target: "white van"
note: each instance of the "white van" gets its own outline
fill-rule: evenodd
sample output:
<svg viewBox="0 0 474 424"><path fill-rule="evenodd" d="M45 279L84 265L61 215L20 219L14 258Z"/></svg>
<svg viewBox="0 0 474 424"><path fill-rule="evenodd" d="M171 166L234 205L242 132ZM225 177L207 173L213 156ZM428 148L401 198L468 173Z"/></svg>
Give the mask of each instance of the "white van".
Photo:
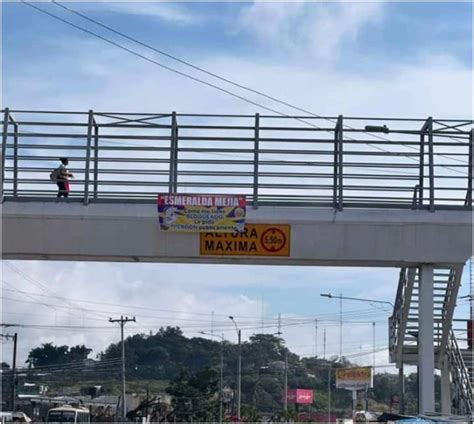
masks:
<svg viewBox="0 0 474 424"><path fill-rule="evenodd" d="M13 417L12 412L6 412L0 411L0 422L1 424L13 422Z"/></svg>
<svg viewBox="0 0 474 424"><path fill-rule="evenodd" d="M88 409L79 407L78 408L66 405L66 406L59 407L48 410L47 422L50 423L90 423L90 413Z"/></svg>

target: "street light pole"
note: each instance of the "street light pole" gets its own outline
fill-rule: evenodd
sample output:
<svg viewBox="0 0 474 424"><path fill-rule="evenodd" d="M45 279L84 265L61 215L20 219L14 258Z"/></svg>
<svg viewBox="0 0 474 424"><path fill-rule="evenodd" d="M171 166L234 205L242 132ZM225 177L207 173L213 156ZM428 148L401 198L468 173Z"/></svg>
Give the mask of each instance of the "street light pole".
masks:
<svg viewBox="0 0 474 424"><path fill-rule="evenodd" d="M241 417L241 376L242 356L241 335L241 331L238 327L233 316L229 316L229 318L234 324L237 332L238 340L238 351L237 374L237 387L236 391L237 409L236 414L237 412L237 420L240 421Z"/></svg>
<svg viewBox="0 0 474 424"><path fill-rule="evenodd" d="M340 358L342 355L342 300L348 300L364 302L371 303L375 303L389 305L393 307L394 306L392 302L363 298L348 297L341 294L339 296L333 295L330 293L321 293L320 296L325 297L331 299L340 299ZM375 322L373 322L374 340L374 351L373 355L374 355L373 361L375 366Z"/></svg>
<svg viewBox="0 0 474 424"><path fill-rule="evenodd" d="M376 346L376 333L375 328L376 330L375 324L376 326L375 320L372 324L373 328L373 375L375 372L375 360L376 349L375 344Z"/></svg>
<svg viewBox="0 0 474 424"><path fill-rule="evenodd" d="M201 331L200 333L204 335L207 335L213 337L217 337L221 339L220 363L220 385L219 406L219 424L222 424L223 420L223 380L224 358L224 335L222 334L221 336Z"/></svg>
<svg viewBox="0 0 474 424"><path fill-rule="evenodd" d="M321 293L320 296L330 298L340 299L340 357L342 357L342 299L348 300L371 303L375 303L389 305L393 308L394 306L392 302L363 298L348 297L341 294L339 296L335 296L330 293ZM372 375L373 376L375 372L375 354L376 350L375 345L375 322L372 322L373 340L372 365L373 370ZM368 401L366 390L366 405ZM329 400L330 398L330 390L329 392ZM328 403L330 404L330 399ZM330 405L329 409L330 411Z"/></svg>
<svg viewBox="0 0 474 424"><path fill-rule="evenodd" d="M340 340L339 347L339 357L341 361L342 359L342 329L343 325L342 318L342 295L341 293L339 297L340 301L340 332L339 336Z"/></svg>
<svg viewBox="0 0 474 424"><path fill-rule="evenodd" d="M394 306L392 302L386 301L377 300L362 298L358 298L350 297L339 295L340 296L333 295L330 293L321 293L320 296L325 297L332 299L331 298L348 300L365 302L370 303L374 303L385 304L389 305L393 307Z"/></svg>

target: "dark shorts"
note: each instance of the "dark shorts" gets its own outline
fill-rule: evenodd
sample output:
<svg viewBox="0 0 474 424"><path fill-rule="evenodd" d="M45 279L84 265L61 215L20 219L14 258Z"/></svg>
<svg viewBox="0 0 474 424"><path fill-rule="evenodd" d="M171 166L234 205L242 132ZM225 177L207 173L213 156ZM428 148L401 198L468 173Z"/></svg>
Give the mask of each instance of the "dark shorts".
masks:
<svg viewBox="0 0 474 424"><path fill-rule="evenodd" d="M70 191L69 182L66 180L58 180L57 183L58 188L58 192L57 197L68 197L69 191Z"/></svg>

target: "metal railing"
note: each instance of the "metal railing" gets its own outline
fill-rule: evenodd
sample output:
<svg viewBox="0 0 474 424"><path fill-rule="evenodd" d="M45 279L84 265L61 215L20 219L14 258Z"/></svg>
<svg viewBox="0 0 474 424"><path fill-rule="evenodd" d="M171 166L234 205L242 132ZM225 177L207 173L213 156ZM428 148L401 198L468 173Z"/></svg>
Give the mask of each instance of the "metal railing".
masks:
<svg viewBox="0 0 474 424"><path fill-rule="evenodd" d="M453 331L451 331L449 336L447 349L446 352L448 357L449 369L451 373L453 389L452 395L454 407L457 414L462 415L468 415L472 416L473 410L473 394L470 375L467 367L466 366Z"/></svg>
<svg viewBox="0 0 474 424"><path fill-rule="evenodd" d="M70 195L71 201L94 202L155 202L156 194L165 192L244 195L255 208L261 205L294 206L326 206L340 210L351 207L417 209L472 209L472 172L473 120L461 120L296 116L184 114L172 113L156 114L93 112L27 111L4 109L2 125L2 200L54 200L57 190L49 175L59 164L59 157L69 157L71 173L75 174Z"/></svg>
<svg viewBox="0 0 474 424"><path fill-rule="evenodd" d="M414 267L404 268L400 270L398 287L392 314L389 318L389 348L390 362L396 363L399 368L403 362L403 356L408 325L414 288L415 288L419 274L418 268Z"/></svg>
<svg viewBox="0 0 474 424"><path fill-rule="evenodd" d="M401 269L396 297L393 312L389 320L389 343L390 361L400 366L403 361L403 355L407 352L412 353L416 350L419 319L419 269L413 267ZM461 266L437 267L434 272L433 314L434 318L433 339L438 368L441 367L447 345L450 332L453 331L453 316L462 273Z"/></svg>

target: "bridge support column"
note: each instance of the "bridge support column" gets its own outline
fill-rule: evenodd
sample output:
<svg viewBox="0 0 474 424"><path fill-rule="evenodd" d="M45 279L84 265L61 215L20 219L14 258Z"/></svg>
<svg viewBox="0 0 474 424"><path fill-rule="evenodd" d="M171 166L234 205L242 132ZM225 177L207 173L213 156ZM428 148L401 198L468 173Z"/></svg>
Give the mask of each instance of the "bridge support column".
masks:
<svg viewBox="0 0 474 424"><path fill-rule="evenodd" d="M449 366L448 362L448 358L445 356L443 359L441 373L441 413L444 415L451 415L451 386Z"/></svg>
<svg viewBox="0 0 474 424"><path fill-rule="evenodd" d="M418 360L419 368L418 366L419 402L419 413L423 414L435 412L434 365L434 314L433 310L434 304L434 272L433 265L421 265L420 270L419 293L419 311Z"/></svg>

